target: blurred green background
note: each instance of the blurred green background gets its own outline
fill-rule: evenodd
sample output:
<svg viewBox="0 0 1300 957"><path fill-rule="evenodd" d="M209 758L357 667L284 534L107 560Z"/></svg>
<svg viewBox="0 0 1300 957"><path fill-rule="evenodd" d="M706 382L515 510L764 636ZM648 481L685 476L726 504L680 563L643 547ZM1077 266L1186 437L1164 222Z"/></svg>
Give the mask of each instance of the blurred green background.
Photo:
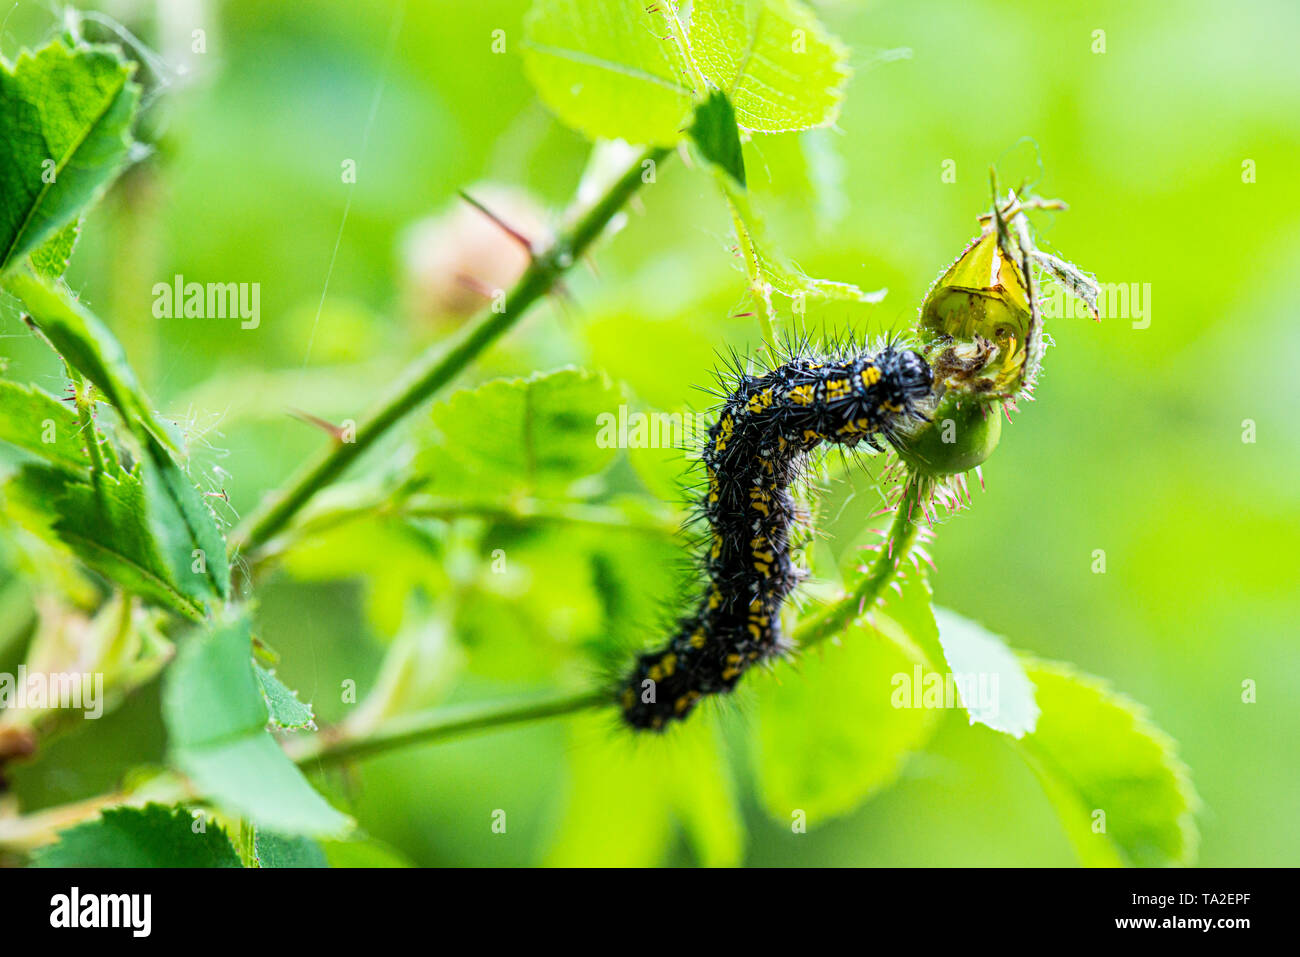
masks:
<svg viewBox="0 0 1300 957"><path fill-rule="evenodd" d="M1300 540L1294 279L1300 272L1300 57L1300 7L1290 2L1095 2L1085 11L1045 2L843 2L815 3L824 21L852 48L855 73L837 130L747 146L751 183L784 250L808 272L890 291L879 307L823 306L809 315L814 327L879 331L909 324L928 285L974 234L994 161L1005 185L1028 178L1073 209L1037 217L1043 245L1111 282L1151 284L1150 328L1121 319L1051 321L1045 377L984 471L988 488L937 537L935 598L1025 648L1111 679L1177 740L1203 799L1201 864L1290 866L1300 861L1294 797L1300 788L1297 554ZM114 327L159 407L189 426L208 482L229 492L228 521L244 513L322 439L284 412L295 407L335 421L358 415L406 359L462 320L428 317L403 249L413 223L454 208L455 189L488 181L527 190L553 216L574 192L590 147L551 118L527 84L518 54L525 0L409 3L395 32L392 0L276 3L162 0L100 4L173 63L192 63L146 114L160 146L91 216L69 279ZM753 349L757 325L748 317L725 210L710 179L672 159L592 270L572 273L572 305L539 307L461 383L573 364L604 370L646 408L702 407L718 348ZM896 784L850 816L796 838L747 803L748 864L1071 865L1074 857L1032 774L994 735L951 714ZM394 753L330 781L368 831L420 864L529 863L546 859L565 802L571 741L560 722ZM400 609L385 606L385 588L421 562L452 562L455 540L438 556L385 543L370 587L344 567L334 583L281 573L261 594L263 635L284 657L279 672L330 720L344 714L335 689L348 677L367 689ZM554 653L537 651L539 627L553 645L582 630L599 585L538 573L528 616L482 606L468 672L454 696L504 695L553 685ZM90 734L68 735L14 777L26 808L92 795L162 751L155 689L146 689ZM192 281L261 282L261 328L152 317L151 285L179 273ZM0 344L14 374L60 389L59 368L5 307ZM48 7L22 0L7 13L0 44L8 57L50 29ZM518 553L540 570L580 545L546 536L520 542ZM851 519L827 523L838 549L861 528L863 510L838 489ZM513 808L509 836L494 835L484 822L493 807ZM189 55L193 23L205 25L207 53ZM357 160L356 186L341 182L341 162ZM492 30L505 30L506 54L491 52ZM1092 573L1094 549L1106 550L1106 574ZM1244 680L1257 682L1257 703L1242 703ZM1254 421L1257 441L1243 442L1243 420Z"/></svg>

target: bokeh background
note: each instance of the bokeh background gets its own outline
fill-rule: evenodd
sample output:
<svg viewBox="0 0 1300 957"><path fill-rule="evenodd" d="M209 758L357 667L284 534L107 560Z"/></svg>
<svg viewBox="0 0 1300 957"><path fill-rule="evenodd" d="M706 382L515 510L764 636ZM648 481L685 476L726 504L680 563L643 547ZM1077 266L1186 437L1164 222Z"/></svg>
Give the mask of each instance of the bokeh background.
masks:
<svg viewBox="0 0 1300 957"><path fill-rule="evenodd" d="M1043 244L1108 281L1151 284L1151 321L1057 319L1038 396L1006 431L973 507L943 528L934 550L936 599L1042 656L1071 661L1144 703L1178 743L1203 800L1201 864L1290 866L1300 861L1294 797L1300 790L1300 653L1297 649L1300 501L1295 278L1300 274L1300 7L1290 2L1002 2L815 3L824 21L852 48L855 73L837 130L748 146L750 177L776 240L808 272L890 290L878 307L825 306L809 314L814 326L880 331L909 323L928 285L968 241L988 200L988 168L1070 202L1071 211L1037 218ZM429 273L444 256L415 224L455 208L455 189L489 181L526 192L544 223L572 196L590 147L537 102L518 57L525 0L454 2L123 2L90 5L127 24L171 66L147 118L158 153L126 176L91 218L69 278L116 330L158 406L188 424L210 483L229 492L232 522L321 442L319 433L284 414L293 407L333 420L356 416L410 356L464 321L429 308ZM746 308L725 211L709 178L673 159L591 270L574 271L569 306L543 305L476 367L463 383L573 364L604 370L647 409L701 405L718 348L753 349L758 331ZM1034 778L1012 751L951 715L895 785L852 814L796 840L746 800L747 862L755 864L1072 864L1073 856ZM565 799L569 740L558 722L397 753L358 765L341 784L365 829L420 864L533 863L550 854ZM395 616L383 586L437 557L373 546L377 585L363 585L357 569L278 575L261 595L263 633L282 655L280 674L333 719L340 680L370 686ZM163 752L155 688L145 689L90 734L67 735L14 777L17 794L32 808L94 794ZM525 652L539 628L580 630L591 598L554 574L533 582L527 617L484 605L483 639L453 698L505 695L548 686ZM261 328L152 317L151 285L179 273L194 281L261 282ZM7 307L0 317L0 347L13 373L58 388L58 368ZM56 14L44 4L20 0L4 13L0 45L7 57L47 33ZM488 807L515 807L508 841L480 825ZM190 54L193 23L205 23L207 53ZM544 539L530 547L540 567L561 545ZM340 163L357 160L356 185L341 182ZM490 51L494 29L505 30L506 54ZM1092 573L1094 549L1106 550L1106 574ZM1257 703L1241 701L1246 679L1257 683Z"/></svg>

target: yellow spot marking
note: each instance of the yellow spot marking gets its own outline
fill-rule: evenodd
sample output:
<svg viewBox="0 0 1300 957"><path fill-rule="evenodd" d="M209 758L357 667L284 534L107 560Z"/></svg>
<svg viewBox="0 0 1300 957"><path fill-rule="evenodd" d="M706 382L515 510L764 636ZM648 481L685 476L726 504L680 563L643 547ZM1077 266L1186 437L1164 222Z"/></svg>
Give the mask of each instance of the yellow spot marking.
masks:
<svg viewBox="0 0 1300 957"><path fill-rule="evenodd" d="M724 451L733 434L734 424L732 417L728 415L721 420L719 428L719 433L715 445L715 450L719 452Z"/></svg>
<svg viewBox="0 0 1300 957"><path fill-rule="evenodd" d="M876 366L868 366L861 371L860 377L864 386L869 387L873 385L881 379L881 371Z"/></svg>
<svg viewBox="0 0 1300 957"><path fill-rule="evenodd" d="M815 400L815 389L813 385L809 384L792 387L787 394L787 400L796 405L803 406L808 406L813 404Z"/></svg>

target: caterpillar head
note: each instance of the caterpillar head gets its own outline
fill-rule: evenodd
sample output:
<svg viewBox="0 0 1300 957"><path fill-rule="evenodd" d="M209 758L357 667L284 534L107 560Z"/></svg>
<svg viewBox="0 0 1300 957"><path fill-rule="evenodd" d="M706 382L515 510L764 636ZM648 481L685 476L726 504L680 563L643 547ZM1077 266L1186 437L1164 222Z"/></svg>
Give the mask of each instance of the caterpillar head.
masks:
<svg viewBox="0 0 1300 957"><path fill-rule="evenodd" d="M888 397L890 401L906 410L910 411L930 394L934 382L931 367L919 353L911 349L897 350L891 348L883 351L877 361L883 374L882 381L890 384L890 390L893 394Z"/></svg>

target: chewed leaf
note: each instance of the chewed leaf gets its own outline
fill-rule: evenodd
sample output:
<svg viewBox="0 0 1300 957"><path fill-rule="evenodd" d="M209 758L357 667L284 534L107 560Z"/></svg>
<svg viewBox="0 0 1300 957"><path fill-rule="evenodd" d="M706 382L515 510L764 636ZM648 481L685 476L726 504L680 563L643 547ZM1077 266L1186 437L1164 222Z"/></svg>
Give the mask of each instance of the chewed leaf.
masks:
<svg viewBox="0 0 1300 957"><path fill-rule="evenodd" d="M1186 767L1176 755L1174 742L1150 721L1143 707L1109 688L1103 681L1081 673L1069 666L1024 655L1020 657L1028 674L1037 687L1042 712L1035 730L1018 741L1018 748L1040 780L1083 864L1090 866L1163 866L1192 863L1198 839L1194 816L1200 804Z"/></svg>
<svg viewBox="0 0 1300 957"><path fill-rule="evenodd" d="M848 51L817 19L811 9L799 0L695 0L691 10L690 47L701 74L731 97L740 127L759 133L807 130L835 122L849 75Z"/></svg>
<svg viewBox="0 0 1300 957"><path fill-rule="evenodd" d="M36 850L33 856L35 866L55 868L235 868L241 866L229 839L220 827L210 821L196 829L194 816L185 809L149 803L142 808L121 807L105 810L100 817L59 833L59 842Z"/></svg>
<svg viewBox="0 0 1300 957"><path fill-rule="evenodd" d="M12 66L0 59L0 275L13 270L70 222L109 184L128 155L131 143L130 129L140 94L131 78L134 66L123 61L114 47L70 46L57 40L35 53L23 51ZM75 238L75 227L70 237L66 232L38 256L37 268L48 275L61 272Z"/></svg>

